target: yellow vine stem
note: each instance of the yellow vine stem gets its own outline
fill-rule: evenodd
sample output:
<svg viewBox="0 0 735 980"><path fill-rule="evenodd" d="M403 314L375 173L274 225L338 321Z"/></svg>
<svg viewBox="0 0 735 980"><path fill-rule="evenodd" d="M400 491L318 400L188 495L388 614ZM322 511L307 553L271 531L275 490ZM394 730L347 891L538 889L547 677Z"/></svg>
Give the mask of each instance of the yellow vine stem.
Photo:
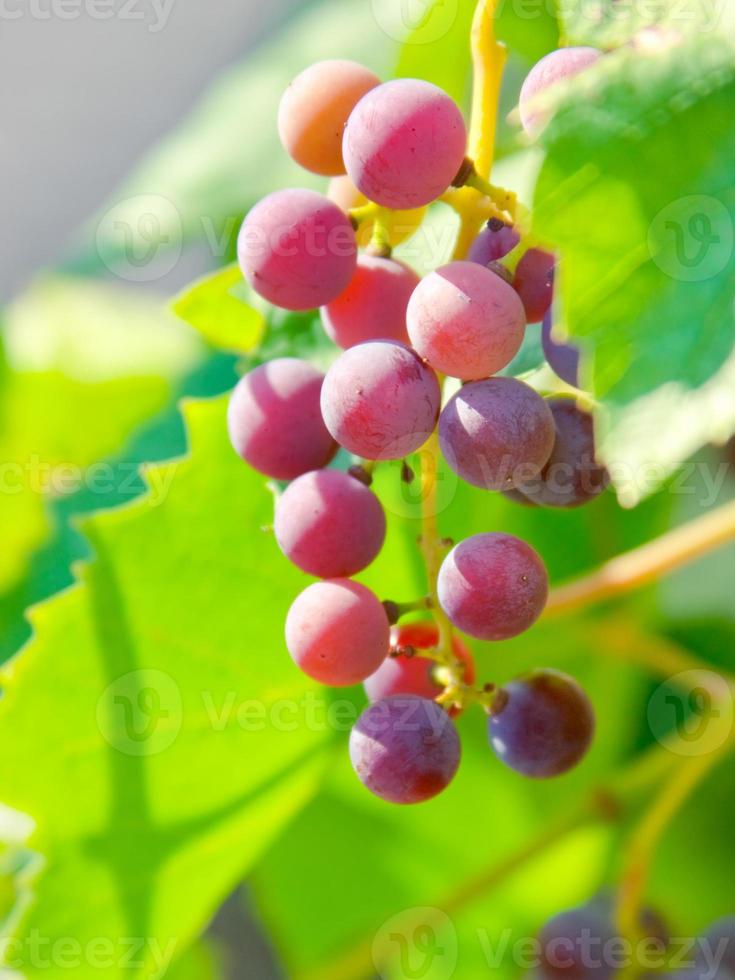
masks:
<svg viewBox="0 0 735 980"><path fill-rule="evenodd" d="M552 616L564 614L593 603L616 597L648 584L723 545L735 540L735 502L722 506L638 548L612 559L590 574L552 590L545 615Z"/></svg>

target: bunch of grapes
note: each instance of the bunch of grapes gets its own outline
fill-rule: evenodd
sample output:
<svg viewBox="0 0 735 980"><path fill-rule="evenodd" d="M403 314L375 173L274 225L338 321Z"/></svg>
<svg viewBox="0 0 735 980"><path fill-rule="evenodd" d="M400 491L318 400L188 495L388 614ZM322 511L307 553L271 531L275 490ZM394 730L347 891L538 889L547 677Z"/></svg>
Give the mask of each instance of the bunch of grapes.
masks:
<svg viewBox="0 0 735 980"><path fill-rule="evenodd" d="M606 474L596 461L592 420L574 392L547 398L519 379L499 375L519 353L528 323L544 322L544 346L550 364L571 387L579 384L579 354L552 335L553 254L529 244L512 213L496 207L465 258L443 265L421 280L408 265L392 257L392 248L418 227L430 203L468 183L490 200L492 193L466 156L467 132L461 110L445 92L423 80L403 79L383 83L362 65L338 60L314 64L292 81L281 102L277 126L286 151L307 170L332 179L326 196L303 188L277 191L258 203L246 217L238 240L239 265L252 288L270 303L293 312L320 308L324 331L342 351L324 376L304 360L284 358L257 366L238 383L229 406L229 437L239 455L259 472L289 484L277 497L273 532L288 560L317 579L296 598L286 620L286 644L295 663L310 677L331 687L363 683L370 702L352 730L349 754L358 777L376 796L400 804L426 801L448 786L460 763L460 743L453 719L469 702L479 703L488 712L489 743L500 761L527 777L546 778L566 772L583 758L593 737L594 714L585 694L572 678L553 670L537 670L500 688L476 685L474 659L453 629L480 640L497 641L517 636L535 624L547 602L548 578L542 558L523 540L492 529L462 541L445 554L425 607L435 621L397 625L405 610L353 580L381 551L386 532L384 508L371 488L373 467L383 461L404 459L437 437L446 463L460 478L487 491L501 492L528 506L575 507L590 501L605 488ZM538 129L540 116L533 104L543 86L590 63L594 54L567 48L535 68L524 87L520 114L529 133ZM348 471L329 467L339 448L358 458ZM459 381L456 393L443 404L443 377ZM402 479L414 478L404 462Z"/></svg>

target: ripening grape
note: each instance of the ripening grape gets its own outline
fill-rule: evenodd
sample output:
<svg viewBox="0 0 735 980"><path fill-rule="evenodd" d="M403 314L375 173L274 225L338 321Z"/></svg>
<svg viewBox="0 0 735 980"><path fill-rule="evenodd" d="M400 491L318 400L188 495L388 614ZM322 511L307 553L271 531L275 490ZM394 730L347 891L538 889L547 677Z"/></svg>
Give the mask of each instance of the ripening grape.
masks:
<svg viewBox="0 0 735 980"><path fill-rule="evenodd" d="M385 213L383 217L388 234L389 244L394 248L411 236L421 225L427 212L426 206L409 210L396 210ZM328 198L338 205L345 213L369 203L367 198L358 191L347 175L333 178L330 182L327 193ZM360 248L367 248L371 241L374 228L374 220L368 219L361 223L356 235Z"/></svg>
<svg viewBox="0 0 735 980"><path fill-rule="evenodd" d="M555 442L555 429L553 416L545 400L528 385L514 378L494 378L464 385L447 404L441 413L439 431L442 452L448 464L463 480L481 488L492 490L509 489L536 476L549 459Z"/></svg>
<svg viewBox="0 0 735 980"><path fill-rule="evenodd" d="M486 266L503 258L515 248L520 243L520 234L514 227L497 218L492 218L474 241L467 255L467 260Z"/></svg>
<svg viewBox="0 0 735 980"><path fill-rule="evenodd" d="M410 209L427 205L439 197L458 175L465 156L467 136L465 124L459 108L445 92L428 82L414 79L399 79L382 84L363 97L350 115L344 134L343 154L347 172L355 185L368 199L388 208Z"/></svg>
<svg viewBox="0 0 735 980"><path fill-rule="evenodd" d="M372 71L357 63L346 60L325 60L314 64L304 70L290 83L281 100L278 113L278 129L282 144L291 157L305 169L318 174L330 176L344 174L345 170L342 154L342 140L347 119L357 103L366 93L380 84L380 80Z"/></svg>
<svg viewBox="0 0 735 980"><path fill-rule="evenodd" d="M350 739L350 756L354 770L363 784L375 795L386 801L399 804L413 804L423 802L437 795L450 783L458 768L461 754L459 738L453 723L445 711L431 699L409 695L396 695L371 704L361 715L352 731Z"/></svg>
<svg viewBox="0 0 735 980"><path fill-rule="evenodd" d="M704 942L708 943L711 951L721 955L722 967L735 977L735 916L731 915L719 919L709 927L699 946Z"/></svg>
<svg viewBox="0 0 735 980"><path fill-rule="evenodd" d="M588 905L566 911L555 916L543 927L539 935L541 950L541 962L537 972L541 980L609 980L617 972L618 960L615 955L619 948L620 938L608 913L593 903Z"/></svg>
<svg viewBox="0 0 735 980"><path fill-rule="evenodd" d="M345 579L334 579L311 584L299 595L290 608L286 622L286 643L293 660L307 675L323 684L340 687L359 683L374 672L388 653L390 628L384 606L372 592L361 584Z"/></svg>
<svg viewBox="0 0 735 980"><path fill-rule="evenodd" d="M524 82L520 92L519 107L523 129L531 136L537 136L548 120L548 113L546 106L540 107L537 101L540 93L547 91L552 86L579 73L601 58L601 52L593 48L581 46L562 48L552 52L540 60L531 70Z"/></svg>
<svg viewBox="0 0 735 980"><path fill-rule="evenodd" d="M552 310L550 308L544 317L542 329L542 344L544 355L549 365L558 377L573 387L579 387L579 375L580 353L578 348L568 343L562 343L555 340L553 334Z"/></svg>
<svg viewBox="0 0 735 980"><path fill-rule="evenodd" d="M350 452L362 457L375 460L399 459L419 449L431 434L435 426L441 398L437 377L410 348L396 342L384 341L371 341L353 347L341 354L328 371L322 388L321 409L327 427L338 443Z"/></svg>
<svg viewBox="0 0 735 980"><path fill-rule="evenodd" d="M610 479L605 469L596 461L593 417L578 406L576 399L560 395L547 401L554 418L556 433L555 443L550 458L539 475L518 485L517 489L533 503L540 506L563 508L577 507L593 501L606 487Z"/></svg>
<svg viewBox="0 0 735 980"><path fill-rule="evenodd" d="M335 470L320 470L304 474L290 484L276 502L274 532L279 546L286 557L305 572L323 578L339 578L351 576L367 567L379 553L385 539L386 521L382 505L373 492L360 481L345 473Z"/></svg>
<svg viewBox="0 0 735 980"><path fill-rule="evenodd" d="M420 280L414 271L398 260L368 255L360 255L353 279L345 291L321 310L322 323L327 334L334 343L345 349L369 340L380 339L396 340L405 344L409 343L406 325L406 311L410 297Z"/></svg>
<svg viewBox="0 0 735 980"><path fill-rule="evenodd" d="M434 700L441 692L443 687L436 678L437 662L414 652L409 656L395 652L402 650L420 651L436 647L439 639L438 629L433 622L424 621L396 626L391 631L391 656L385 659L377 671L364 682L365 691L370 701L377 701L392 695L414 695ZM452 636L452 650L454 655L464 666L463 681L469 685L474 684L476 675L473 657L469 650L459 637Z"/></svg>
<svg viewBox="0 0 735 980"><path fill-rule="evenodd" d="M497 641L512 638L529 629L543 612L548 594L548 576L543 561L532 547L516 537L500 533L480 533L461 542L446 556L439 573L437 591L440 605L454 626L469 635L479 639Z"/></svg>
<svg viewBox="0 0 735 980"><path fill-rule="evenodd" d="M242 226L238 241L238 257L243 274L256 292L275 305L291 310L310 310L330 302L348 286L355 269L357 254L355 233L347 216L333 203L321 195L310 190L290 189L272 193L259 202L249 213Z"/></svg>
<svg viewBox="0 0 735 980"><path fill-rule="evenodd" d="M555 259L553 255L540 249L532 248L525 253L518 264L513 281L513 285L521 299L525 310L528 323L540 322L550 308L553 297L553 288Z"/></svg>
<svg viewBox="0 0 735 980"><path fill-rule="evenodd" d="M436 371L464 380L475 380L486 378L507 366L517 353L523 341L526 324L523 307L515 290L494 272L473 262L457 261L444 266L426 276L420 283L410 298L407 315L408 331L414 348Z"/></svg>
<svg viewBox="0 0 735 980"><path fill-rule="evenodd" d="M228 430L233 447L242 458L260 472L274 479L291 480L310 470L324 467L335 454L337 447L323 421L320 408L320 395L324 376L309 363L293 358L281 358L257 367L242 378L232 393L228 409Z"/></svg>
<svg viewBox="0 0 735 980"><path fill-rule="evenodd" d="M565 674L552 670L537 670L504 686L504 690L507 700L489 720L489 739L494 752L505 765L527 777L543 779L561 775L577 765L589 749L594 734L595 722L593 709L585 693L575 680Z"/></svg>

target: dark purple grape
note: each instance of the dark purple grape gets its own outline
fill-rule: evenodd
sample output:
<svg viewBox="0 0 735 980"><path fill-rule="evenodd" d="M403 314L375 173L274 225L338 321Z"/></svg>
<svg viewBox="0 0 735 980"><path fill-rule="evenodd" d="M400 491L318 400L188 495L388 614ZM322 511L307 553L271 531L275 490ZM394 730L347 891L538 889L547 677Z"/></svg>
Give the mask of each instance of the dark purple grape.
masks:
<svg viewBox="0 0 735 980"><path fill-rule="evenodd" d="M498 533L477 534L461 542L448 554L441 566L437 585L439 602L450 620L456 627L469 635L480 639L497 641L512 638L530 628L544 610L548 593L548 578L544 564L534 549L516 537Z"/></svg>
<svg viewBox="0 0 735 980"><path fill-rule="evenodd" d="M487 266L503 258L515 248L520 242L520 234L514 227L497 218L489 219L486 226L472 244L467 256L468 261Z"/></svg>
<svg viewBox="0 0 735 980"><path fill-rule="evenodd" d="M558 377L573 387L579 387L579 376L580 352L578 348L568 343L561 343L554 340L552 334L552 310L549 309L544 318L542 328L542 346L545 357L549 365Z"/></svg>
<svg viewBox="0 0 735 980"><path fill-rule="evenodd" d="M449 466L465 481L483 489L496 490L509 489L536 476L547 462L554 446L555 432L553 416L544 399L528 385L514 378L493 378L467 384L449 401L440 416L439 433L442 452Z"/></svg>
<svg viewBox="0 0 735 980"><path fill-rule="evenodd" d="M592 904L566 911L552 918L542 929L539 935L541 947L541 962L538 973L541 980L609 980L619 967L619 938L608 912Z"/></svg>
<svg viewBox="0 0 735 980"><path fill-rule="evenodd" d="M518 485L517 489L532 503L541 506L560 508L573 508L589 503L599 495L608 485L609 477L605 468L596 462L593 417L580 408L574 398L561 396L547 400L554 419L556 434L554 448L548 461L538 476Z"/></svg>
<svg viewBox="0 0 735 980"><path fill-rule="evenodd" d="M504 686L507 702L489 719L489 739L495 755L510 768L528 777L541 779L557 776L576 766L585 755L592 741L595 725L593 709L584 691L571 677L555 670L537 670Z"/></svg>
<svg viewBox="0 0 735 980"><path fill-rule="evenodd" d="M376 702L365 709L353 729L350 738L350 756L353 767L361 782L374 794L384 800L399 804L411 804L423 802L437 795L450 783L458 768L461 753L459 737L453 723L445 711L432 700L412 695L396 695Z"/></svg>
<svg viewBox="0 0 735 980"><path fill-rule="evenodd" d="M537 248L531 248L523 256L517 266L513 284L521 299L525 310L528 324L542 321L552 302L555 258L552 254Z"/></svg>

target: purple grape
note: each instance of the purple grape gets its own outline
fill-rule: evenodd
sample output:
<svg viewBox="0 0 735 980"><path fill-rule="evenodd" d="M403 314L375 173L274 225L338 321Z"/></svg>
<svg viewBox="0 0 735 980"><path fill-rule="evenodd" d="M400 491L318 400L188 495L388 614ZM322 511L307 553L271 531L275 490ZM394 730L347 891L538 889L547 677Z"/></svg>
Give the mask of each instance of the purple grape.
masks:
<svg viewBox="0 0 735 980"><path fill-rule="evenodd" d="M361 97L381 82L373 72L357 63L345 60L326 60L311 65L298 75L287 88L281 100L278 116L279 134L284 147L291 157L304 168L315 173L328 176L344 175L345 171L342 155L342 143L344 128L351 112Z"/></svg>
<svg viewBox="0 0 735 980"><path fill-rule="evenodd" d="M346 290L320 311L325 331L332 341L344 349L375 339L395 340L405 344L409 343L406 322L406 313L410 297L420 280L414 271L398 260L362 254L358 260L355 275Z"/></svg>
<svg viewBox="0 0 735 980"><path fill-rule="evenodd" d="M452 623L463 632L478 639L498 641L514 637L529 629L543 612L548 594L548 577L544 564L534 549L516 537L499 533L485 533L472 536L455 546L442 563L438 579L438 598L441 606Z"/></svg>
<svg viewBox="0 0 735 980"><path fill-rule="evenodd" d="M388 208L407 210L429 204L440 196L457 176L465 156L467 136L465 124L459 108L445 92L430 83L415 79L398 79L381 85L366 94L357 105L348 119L343 142L343 155L347 172L355 185L368 199Z"/></svg>
<svg viewBox="0 0 735 980"><path fill-rule="evenodd" d="M722 968L735 976L735 916L728 916L719 919L709 927L700 944L700 950L705 942L709 944L709 951L715 957L720 958Z"/></svg>
<svg viewBox="0 0 735 980"><path fill-rule="evenodd" d="M561 343L553 339L552 311L550 308L544 317L542 329L542 344L544 355L549 365L559 378L574 387L579 387L579 376L580 352L578 348L568 343Z"/></svg>
<svg viewBox="0 0 735 980"><path fill-rule="evenodd" d="M556 84L577 74L601 58L601 52L593 48L580 46L562 48L552 52L540 60L531 70L524 82L520 92L519 107L523 129L532 137L537 136L548 120L548 112L545 106L539 106L538 96Z"/></svg>
<svg viewBox="0 0 735 980"><path fill-rule="evenodd" d="M410 348L396 342L372 341L351 348L343 353L328 371L321 393L321 409L327 427L338 443L350 452L362 457L375 460L399 459L419 449L434 430L442 396L436 376Z"/></svg>
<svg viewBox="0 0 735 980"><path fill-rule="evenodd" d="M242 458L260 472L274 479L291 480L310 470L324 467L336 453L337 446L324 424L320 407L320 395L324 376L307 362L292 358L282 358L259 366L243 377L233 391L228 408L228 430L233 447Z"/></svg>
<svg viewBox="0 0 735 980"><path fill-rule="evenodd" d="M589 503L603 492L609 482L607 471L596 461L593 417L580 408L574 398L560 396L547 400L554 419L556 434L554 448L549 459L540 474L531 480L522 483L516 488L535 505L559 508L573 508Z"/></svg>
<svg viewBox="0 0 735 980"><path fill-rule="evenodd" d="M542 321L552 303L555 259L553 255L540 249L532 248L525 253L518 264L513 281L513 285L522 301L528 323L534 323Z"/></svg>
<svg viewBox="0 0 735 980"><path fill-rule="evenodd" d="M473 262L457 261L440 268L425 277L413 292L408 305L407 318L409 335L416 350L438 372L466 380L486 378L507 366L518 352L523 341L526 325L523 306L515 290L494 272Z"/></svg>
<svg viewBox="0 0 735 980"><path fill-rule="evenodd" d="M399 804L413 804L423 802L443 791L453 778L459 765L461 751L458 734L448 714L432 700L412 695L396 695L374 703L363 712L352 731L350 739L350 756L354 770L363 784L375 795L386 801Z"/></svg>
<svg viewBox="0 0 735 980"><path fill-rule="evenodd" d="M243 274L254 290L271 303L290 310L309 310L324 305L339 295L350 283L356 266L357 248L355 233L348 218L337 205L321 195L310 190L290 189L272 193L258 203L245 218L238 240L238 257Z"/></svg>
<svg viewBox="0 0 735 980"><path fill-rule="evenodd" d="M385 609L374 593L361 584L345 579L335 579L312 584L299 595L292 605L286 620L286 644L295 663L311 678L329 686L349 686L363 681L377 669L388 654L390 629Z"/></svg>
<svg viewBox="0 0 735 980"><path fill-rule="evenodd" d="M507 702L489 719L489 739L494 752L504 764L524 776L540 779L555 777L566 772L578 764L589 748L593 737L595 724L593 709L584 691L571 677L554 670L537 670L504 686Z"/></svg>
<svg viewBox="0 0 735 980"><path fill-rule="evenodd" d="M467 260L487 267L491 264L503 258L519 244L521 237L517 229L497 218L489 219L486 226L474 241L467 255Z"/></svg>
<svg viewBox="0 0 735 980"><path fill-rule="evenodd" d="M323 578L341 578L353 575L367 567L378 555L385 539L386 521L384 512L379 500L371 490L352 476L336 470L321 470L304 474L288 486L277 502L274 526L276 539L284 555L305 572Z"/></svg>
<svg viewBox="0 0 735 980"><path fill-rule="evenodd" d="M539 473L550 457L555 441L554 418L546 402L529 386L514 378L494 378L466 384L448 403L442 411L439 423L439 433L442 451L449 466L465 481L481 488L492 490L509 489L531 479Z"/></svg>
<svg viewBox="0 0 735 980"><path fill-rule="evenodd" d="M541 980L608 980L617 972L619 937L608 912L592 904L563 912L554 917L544 926L539 935L541 947L541 962L538 973Z"/></svg>

